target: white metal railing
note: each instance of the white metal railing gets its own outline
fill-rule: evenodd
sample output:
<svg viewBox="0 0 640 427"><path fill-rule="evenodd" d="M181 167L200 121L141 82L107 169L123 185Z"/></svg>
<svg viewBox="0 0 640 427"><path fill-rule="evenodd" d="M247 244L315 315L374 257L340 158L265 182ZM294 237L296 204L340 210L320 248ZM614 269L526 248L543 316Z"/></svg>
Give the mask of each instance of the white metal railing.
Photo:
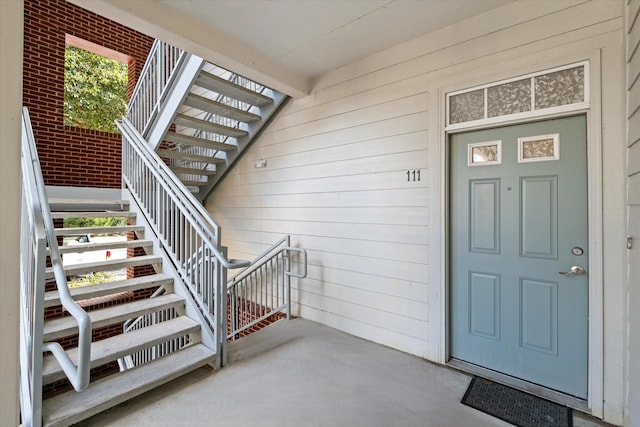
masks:
<svg viewBox="0 0 640 427"><path fill-rule="evenodd" d="M227 269L241 268L250 265L249 261L228 260L222 252L220 242L220 229L207 212L187 190L164 162L149 146L127 118L117 124L122 134L122 167L123 181L141 208L158 239L159 243L188 290L196 306L206 320L211 331L215 334L217 345L222 345L225 332L220 329L224 323L223 316L225 310L223 293L225 289ZM197 259L193 261L193 254L197 254Z"/></svg>
<svg viewBox="0 0 640 427"><path fill-rule="evenodd" d="M24 425L37 426L41 425L42 373L42 358L45 351L51 352L56 359L74 388L78 391L86 389L89 383L91 332L91 321L87 313L74 302L70 294L58 246L29 116L27 108L23 108L22 133L22 198L20 263L21 279L21 314L20 318L21 344L21 407ZM79 329L77 367L59 344L55 342L43 343L44 301L46 254L47 241L50 249L49 254L57 287L63 307L77 320Z"/></svg>
<svg viewBox="0 0 640 427"><path fill-rule="evenodd" d="M130 101L127 113L128 118L134 126L142 135L146 136L163 103L164 97L176 74L175 72L186 58L186 54L183 50L156 39L151 49Z"/></svg>
<svg viewBox="0 0 640 427"><path fill-rule="evenodd" d="M254 260L251 265L230 280L227 286L229 321L227 332L227 338L236 340L244 332L277 313L285 311L288 319L291 315L290 290L290 277L305 278L307 274L307 255L305 249L290 247L290 236L286 235ZM291 256L292 251L301 254L301 273L295 273L291 271Z"/></svg>

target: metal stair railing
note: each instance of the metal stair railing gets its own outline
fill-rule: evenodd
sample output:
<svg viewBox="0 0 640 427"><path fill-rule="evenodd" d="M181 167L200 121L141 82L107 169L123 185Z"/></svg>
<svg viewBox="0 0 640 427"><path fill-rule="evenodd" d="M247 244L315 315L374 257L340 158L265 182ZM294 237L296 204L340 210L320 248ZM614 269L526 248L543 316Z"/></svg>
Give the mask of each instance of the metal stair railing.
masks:
<svg viewBox="0 0 640 427"><path fill-rule="evenodd" d="M122 134L122 171L123 181L142 210L145 217L158 238L159 243L182 281L187 288L193 301L208 324L209 329L215 334L216 352L220 350L224 344L226 335L222 329L226 308L224 294L227 270L250 266L250 261L238 260L230 260L222 253L220 239L220 228L158 155L150 147L128 119L124 119L116 124ZM193 254L198 254L197 262L192 261Z"/></svg>
<svg viewBox="0 0 640 427"><path fill-rule="evenodd" d="M153 44L137 83L128 106L127 116L138 131L146 137L156 117L159 113L166 94L176 75L175 71L179 69L186 58L188 54L182 50L160 40L156 39Z"/></svg>
<svg viewBox="0 0 640 427"><path fill-rule="evenodd" d="M227 296L229 303L229 323L226 338L235 340L240 337L242 333L249 330L258 324L277 313L285 311L287 319L291 317L291 277L300 278L305 278L307 274L307 254L304 249L291 247L289 234L281 239L260 255L253 260L251 265L229 280L227 287ZM291 271L291 252L297 252L301 257L301 274Z"/></svg>
<svg viewBox="0 0 640 427"><path fill-rule="evenodd" d="M21 274L20 356L21 372L21 409L24 426L40 426L42 421L42 374L43 352L51 352L61 367L75 390L81 391L87 388L89 384L91 337L91 321L87 313L75 303L70 294L59 250L30 120L28 110L23 107L22 124L22 201L20 264ZM45 274L47 241L49 243L51 263L53 267L56 284L63 307L77 320L79 329L77 367L58 342L43 343Z"/></svg>

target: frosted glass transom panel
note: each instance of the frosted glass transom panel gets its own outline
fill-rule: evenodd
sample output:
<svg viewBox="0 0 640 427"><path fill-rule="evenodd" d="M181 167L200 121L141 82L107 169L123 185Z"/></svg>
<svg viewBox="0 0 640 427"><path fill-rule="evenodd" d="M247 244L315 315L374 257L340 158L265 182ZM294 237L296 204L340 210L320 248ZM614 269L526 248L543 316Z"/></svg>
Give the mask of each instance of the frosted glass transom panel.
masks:
<svg viewBox="0 0 640 427"><path fill-rule="evenodd" d="M583 102L584 100L584 68L583 66L555 72L535 77L535 109L541 109Z"/></svg>
<svg viewBox="0 0 640 427"><path fill-rule="evenodd" d="M556 112L566 112L588 107L589 100L588 81L588 61L578 64L573 64L485 85L462 91L454 92L447 95L447 127L458 129L464 127L517 119L533 117Z"/></svg>
<svg viewBox="0 0 640 427"><path fill-rule="evenodd" d="M476 120L484 118L484 90L477 90L450 97L449 101L450 105L450 123L459 123Z"/></svg>
<svg viewBox="0 0 640 427"><path fill-rule="evenodd" d="M502 116L531 110L531 82L529 78L521 80L503 84L496 86L487 88L488 108L488 117Z"/></svg>

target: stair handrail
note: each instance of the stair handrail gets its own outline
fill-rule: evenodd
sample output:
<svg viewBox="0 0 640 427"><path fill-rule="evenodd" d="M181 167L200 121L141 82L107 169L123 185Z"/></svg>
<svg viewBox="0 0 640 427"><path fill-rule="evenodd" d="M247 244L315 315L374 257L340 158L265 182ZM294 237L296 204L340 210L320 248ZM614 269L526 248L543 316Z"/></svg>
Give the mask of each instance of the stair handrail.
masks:
<svg viewBox="0 0 640 427"><path fill-rule="evenodd" d="M122 135L122 175L123 185L128 189L157 239L161 249L167 257L168 263L177 275L177 280L185 286L186 296L202 317L212 340L211 344L215 352L222 355L226 341L225 320L226 303L225 294L228 269L242 268L250 265L249 261L228 259L221 245L220 228L157 154L144 139L127 118L123 118L117 125ZM193 253L202 253L201 257L196 263L188 264Z"/></svg>
<svg viewBox="0 0 640 427"><path fill-rule="evenodd" d="M128 105L127 116L141 134L147 136L154 119L159 112L165 97L176 75L175 71L179 69L187 57L189 53L156 38L151 48Z"/></svg>
<svg viewBox="0 0 640 427"><path fill-rule="evenodd" d="M307 253L305 249L292 247L290 235L286 235L253 260L250 265L228 280L227 286L227 296L229 303L229 326L227 332L227 339L237 339L240 334L279 312L286 311L286 317L291 318L291 277L300 278L307 278ZM302 271L298 273L291 271L290 252L298 252L302 258L301 263ZM239 300L243 300L243 304L239 304Z"/></svg>
<svg viewBox="0 0 640 427"><path fill-rule="evenodd" d="M70 293L58 246L56 234L47 196L32 128L27 108L23 107L23 134L22 145L23 167L23 185L31 185L30 191L36 191L39 205L31 207L40 210L47 240L50 248L49 254L54 273L55 280L62 306L77 320L78 328L77 367L59 343L55 342L42 343L42 351L50 351L58 362L65 374L76 391L83 391L89 386L91 338L91 320L88 314L73 299ZM42 282L35 285L44 289L44 276Z"/></svg>
<svg viewBox="0 0 640 427"><path fill-rule="evenodd" d="M235 269L250 266L250 261L244 260L228 259L220 250L221 243L220 236L220 227L206 210L185 187L156 152L151 149L129 119L125 117L115 123L125 139L129 142L135 151L149 167L155 177L179 202L180 206L188 210L198 229L209 241L215 243L210 247L214 254L226 269ZM123 169L125 166L125 153L123 149Z"/></svg>

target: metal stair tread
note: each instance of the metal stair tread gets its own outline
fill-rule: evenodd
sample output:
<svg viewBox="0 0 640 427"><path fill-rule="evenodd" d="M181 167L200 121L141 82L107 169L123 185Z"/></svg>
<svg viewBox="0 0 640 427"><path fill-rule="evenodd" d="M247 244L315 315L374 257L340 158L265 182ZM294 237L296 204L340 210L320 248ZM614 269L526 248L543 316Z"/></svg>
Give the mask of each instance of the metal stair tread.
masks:
<svg viewBox="0 0 640 427"><path fill-rule="evenodd" d="M79 301L118 293L162 286L167 286L172 285L174 279L164 274L155 274L153 275L143 276L124 280L70 289L71 295L75 301ZM45 293L44 302L44 307L56 306L60 304L59 294L56 289L55 291L50 291Z"/></svg>
<svg viewBox="0 0 640 427"><path fill-rule="evenodd" d="M232 82L221 78L203 70L197 78L195 83L196 85L252 105L261 106L273 102L272 98L243 87Z"/></svg>
<svg viewBox="0 0 640 427"><path fill-rule="evenodd" d="M197 129L203 131L215 133L233 138L242 137L248 135L248 132L244 130L215 123L182 114L177 114L173 123L179 126L182 126L193 129Z"/></svg>
<svg viewBox="0 0 640 427"><path fill-rule="evenodd" d="M53 197L48 199L51 210L59 211L66 210L75 210L74 208L85 210L88 208L92 208L92 210L103 210L108 209L122 211L127 211L130 203L128 200L112 199L90 199L68 198L63 198Z"/></svg>
<svg viewBox="0 0 640 427"><path fill-rule="evenodd" d="M51 213L53 219L76 218L109 218L113 217L117 218L122 217L131 218L135 218L137 214L133 211L105 210L101 211L55 211Z"/></svg>
<svg viewBox="0 0 640 427"><path fill-rule="evenodd" d="M43 417L45 426L66 426L80 421L114 406L185 374L197 368L210 363L215 356L214 352L201 344L196 344L182 349L170 355L161 358L152 362L104 379L91 384L88 389L81 393L71 391L43 401Z"/></svg>
<svg viewBox="0 0 640 427"><path fill-rule="evenodd" d="M128 240L124 241L105 242L95 243L87 243L75 245L67 245L58 247L61 254L72 253L78 253L110 249L134 248L143 247L150 247L153 245L153 241L149 240ZM49 251L48 247L46 251Z"/></svg>
<svg viewBox="0 0 640 427"><path fill-rule="evenodd" d="M183 102L184 105L225 117L243 122L252 122L261 120L261 116L235 108L207 98L191 93L190 93Z"/></svg>
<svg viewBox="0 0 640 427"><path fill-rule="evenodd" d="M59 228L55 228L55 236L61 236L77 235L88 234L110 234L131 232L139 232L144 231L144 226L140 225L126 225L122 226L114 226L92 227L81 227Z"/></svg>
<svg viewBox="0 0 640 427"><path fill-rule="evenodd" d="M171 142L188 145L211 149L221 151L230 151L236 149L236 145L226 144L221 142L190 136L170 131L165 134L164 140Z"/></svg>
<svg viewBox="0 0 640 427"><path fill-rule="evenodd" d="M185 186L190 187L197 187L207 185L207 182L205 181L185 180L181 179L181 181Z"/></svg>
<svg viewBox="0 0 640 427"><path fill-rule="evenodd" d="M149 313L159 311L165 309L184 305L184 299L176 294L171 293L152 298L130 302L131 303L121 304L106 308L87 312L92 322L93 329L127 320ZM51 341L77 333L78 329L76 319L70 316L53 319L44 322L43 335L43 341Z"/></svg>
<svg viewBox="0 0 640 427"><path fill-rule="evenodd" d="M146 255L141 256L137 256L121 259L117 259L78 264L64 267L64 271L68 276L91 273L97 271L109 271L129 267L133 267L152 264L162 264L162 256ZM53 267L47 267L45 270L45 277L49 279L54 277L54 272Z"/></svg>
<svg viewBox="0 0 640 427"><path fill-rule="evenodd" d="M199 331L200 324L185 315L130 332L118 335L93 343L91 347L91 368L99 366L158 344ZM47 384L65 377L64 372L53 355L43 358L43 383ZM66 351L73 363L77 365L77 347Z"/></svg>
<svg viewBox="0 0 640 427"><path fill-rule="evenodd" d="M190 168L175 166L170 166L170 168L174 173L179 174L186 174L206 176L216 175L216 170Z"/></svg>
<svg viewBox="0 0 640 427"><path fill-rule="evenodd" d="M212 157L198 155L175 151L174 150L158 149L157 152L159 156L165 158L169 158L181 160L185 160L198 162L206 164L221 164L225 163L225 159Z"/></svg>

